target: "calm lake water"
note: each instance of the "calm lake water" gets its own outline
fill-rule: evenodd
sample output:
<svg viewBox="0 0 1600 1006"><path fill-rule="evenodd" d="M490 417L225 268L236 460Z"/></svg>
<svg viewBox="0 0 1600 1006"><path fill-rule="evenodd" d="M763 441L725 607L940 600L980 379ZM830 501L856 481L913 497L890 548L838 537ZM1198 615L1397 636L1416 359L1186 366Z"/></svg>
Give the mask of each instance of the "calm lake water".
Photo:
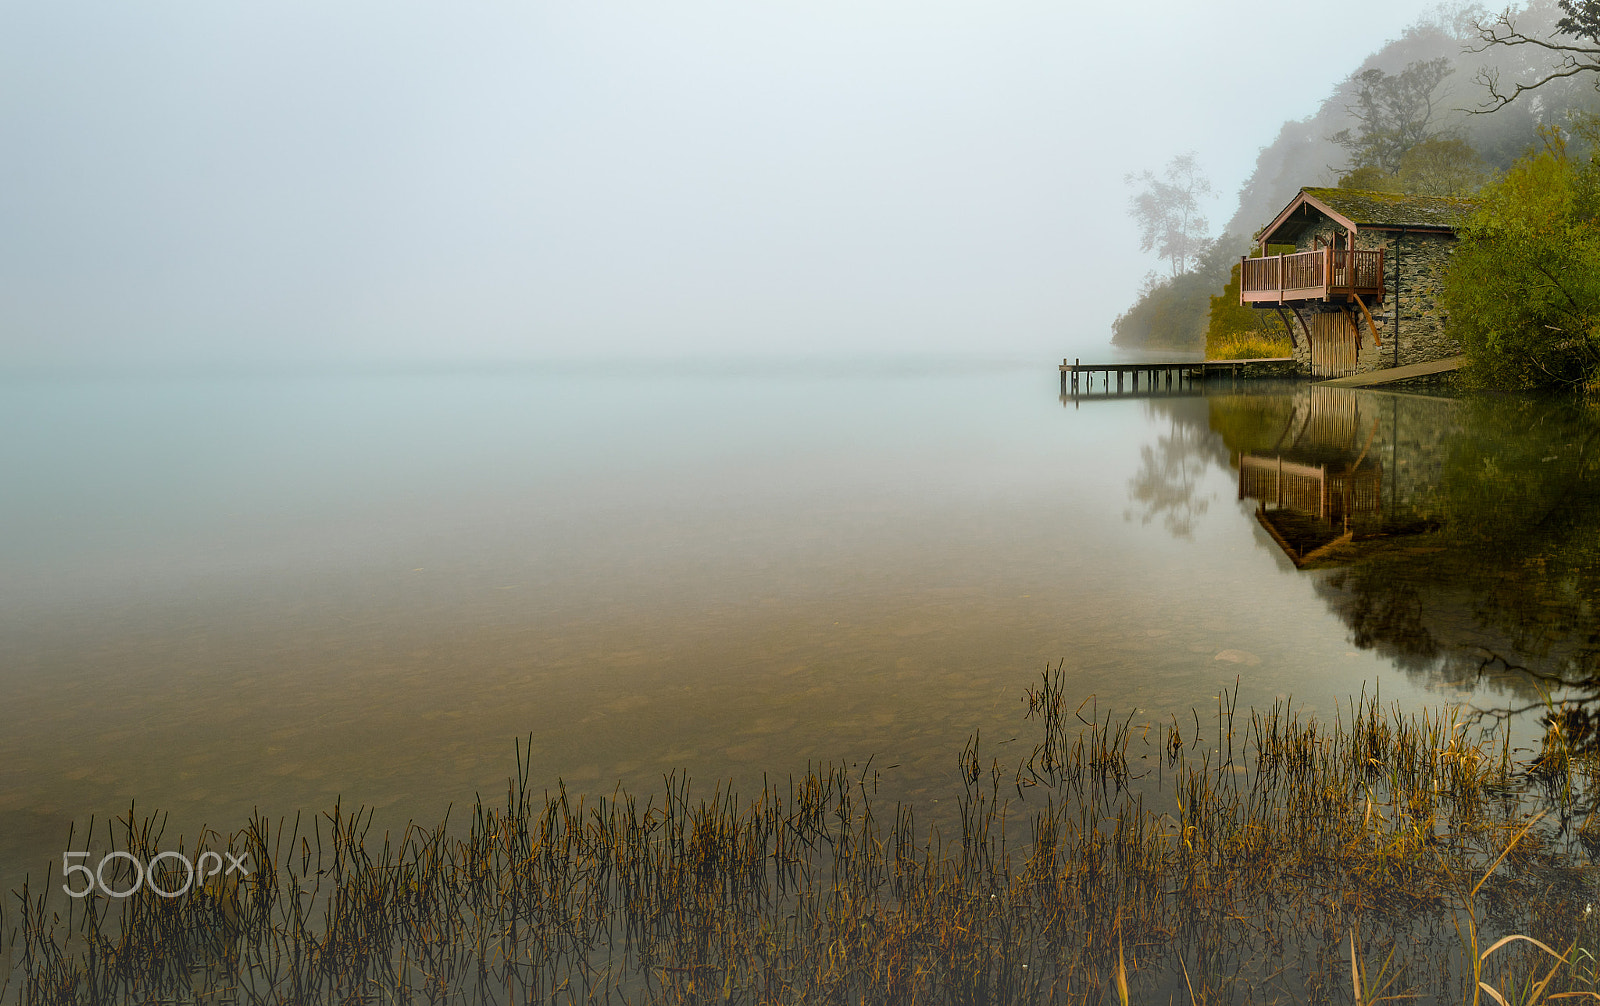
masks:
<svg viewBox="0 0 1600 1006"><path fill-rule="evenodd" d="M407 373L237 377L7 379L0 390L0 682L7 700L0 742L0 867L8 881L58 860L69 824L140 807L170 811L174 830L240 827L254 807L274 816L360 802L395 820L436 821L449 805L503 790L518 738L532 737L534 783L653 791L668 770L751 788L821 760L873 761L892 797L930 801L949 791L959 748L978 729L997 755L1022 731L1022 689L1062 660L1081 696L1150 724L1208 708L1238 679L1241 707L1285 697L1326 716L1365 688L1409 706L1466 700L1500 706L1535 694L1515 666L1568 675L1593 669L1600 625L1600 495L1593 413L1547 399L1468 400L1256 387L1193 397L1063 402L1053 368L783 366L764 368Z"/></svg>

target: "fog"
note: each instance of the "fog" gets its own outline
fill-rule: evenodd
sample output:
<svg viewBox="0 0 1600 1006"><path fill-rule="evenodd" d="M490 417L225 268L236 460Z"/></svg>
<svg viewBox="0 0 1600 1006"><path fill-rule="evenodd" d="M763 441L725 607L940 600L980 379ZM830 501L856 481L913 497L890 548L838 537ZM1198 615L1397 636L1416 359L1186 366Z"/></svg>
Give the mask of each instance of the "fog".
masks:
<svg viewBox="0 0 1600 1006"><path fill-rule="evenodd" d="M280 3L266 4L0 4L0 350L7 366L499 362L600 358L930 355L1035 360L1106 353L1110 324L1157 262L1139 253L1123 178L1192 148L1219 191L1209 211L1216 230L1234 213L1239 187L1286 119L1305 117L1372 50L1422 14L1423 3L1351 2L1333 19L1317 7L1241 3L1090 6L1042 2L598 3Z"/></svg>

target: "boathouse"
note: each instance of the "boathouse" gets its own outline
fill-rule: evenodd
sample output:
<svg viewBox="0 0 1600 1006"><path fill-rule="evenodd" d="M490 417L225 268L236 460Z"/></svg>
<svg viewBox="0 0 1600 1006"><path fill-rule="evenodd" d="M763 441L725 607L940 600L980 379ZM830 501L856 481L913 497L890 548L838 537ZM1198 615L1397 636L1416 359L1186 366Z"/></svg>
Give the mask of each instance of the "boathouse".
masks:
<svg viewBox="0 0 1600 1006"><path fill-rule="evenodd" d="M1445 267L1456 242L1455 228L1476 207L1472 199L1307 187L1256 235L1257 253L1241 260L1241 304L1278 309L1291 333L1296 361L1315 378L1331 378L1459 356L1461 348L1449 335L1441 297Z"/></svg>

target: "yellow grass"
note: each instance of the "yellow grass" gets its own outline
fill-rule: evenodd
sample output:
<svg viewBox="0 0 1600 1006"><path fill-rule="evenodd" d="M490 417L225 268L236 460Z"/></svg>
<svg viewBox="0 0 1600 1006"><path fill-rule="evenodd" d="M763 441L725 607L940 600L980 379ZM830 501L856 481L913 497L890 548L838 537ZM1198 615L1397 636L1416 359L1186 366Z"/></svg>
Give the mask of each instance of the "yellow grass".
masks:
<svg viewBox="0 0 1600 1006"><path fill-rule="evenodd" d="M1220 337L1208 336L1206 354L1208 359L1254 359L1290 357L1293 353L1293 349L1287 338L1275 338L1256 330L1245 330L1226 333Z"/></svg>

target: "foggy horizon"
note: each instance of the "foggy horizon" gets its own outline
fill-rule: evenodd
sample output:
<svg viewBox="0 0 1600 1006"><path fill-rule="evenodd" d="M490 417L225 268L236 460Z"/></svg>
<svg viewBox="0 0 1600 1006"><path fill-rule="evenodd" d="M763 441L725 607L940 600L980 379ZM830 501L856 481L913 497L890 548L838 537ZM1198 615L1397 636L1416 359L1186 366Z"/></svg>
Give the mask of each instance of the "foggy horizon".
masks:
<svg viewBox="0 0 1600 1006"><path fill-rule="evenodd" d="M0 122L13 143L0 188L0 351L8 368L478 364L667 359L958 358L1047 361L1109 349L1110 324L1160 262L1139 251L1124 178L1192 149L1218 192L1206 205L1215 235L1233 212L1239 187L1284 120L1303 118L1369 53L1422 15L1423 4L1381 5L1366 1L1349 12L1361 29L1320 38L1318 71L1265 76L1260 55L1317 29L1311 10L1278 11L1267 25L1245 4L1153 7L1139 21L1152 35L1134 40L1120 11L1031 4L744 6L707 2L659 10L639 3L598 8L273 5L272 9L6 5L0 13Z"/></svg>

